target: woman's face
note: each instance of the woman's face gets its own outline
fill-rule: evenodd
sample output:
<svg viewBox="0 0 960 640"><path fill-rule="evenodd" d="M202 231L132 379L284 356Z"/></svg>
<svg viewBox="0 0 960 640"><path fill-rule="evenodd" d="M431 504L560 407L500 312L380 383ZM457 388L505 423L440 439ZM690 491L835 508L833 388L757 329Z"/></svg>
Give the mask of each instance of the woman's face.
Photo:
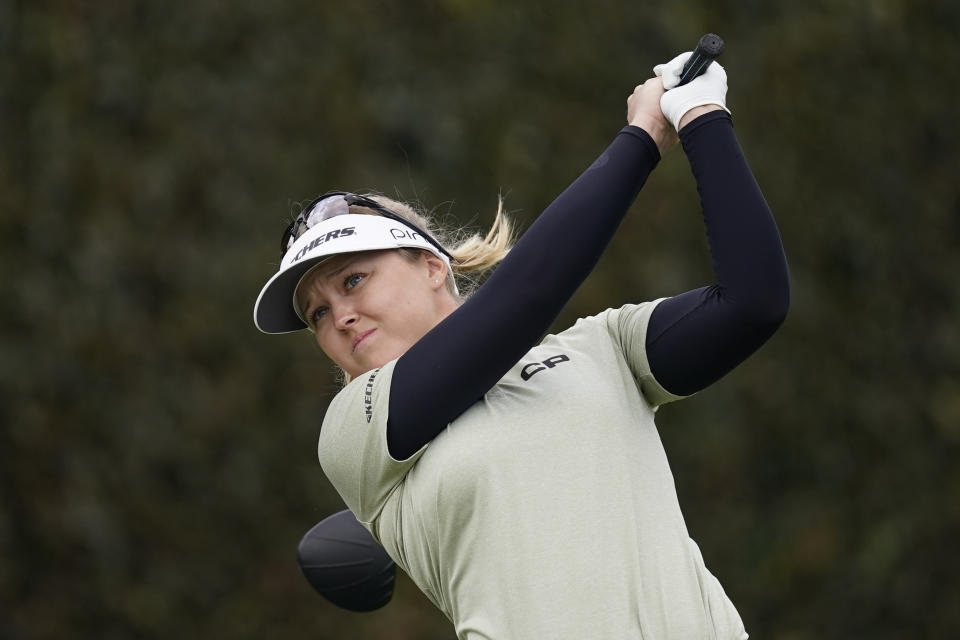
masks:
<svg viewBox="0 0 960 640"><path fill-rule="evenodd" d="M352 377L381 366L401 355L431 329L456 308L456 303L445 289L444 282L447 272L445 262L424 251L414 262L395 250L385 250L337 255L311 272L297 290L297 303L324 353Z"/></svg>

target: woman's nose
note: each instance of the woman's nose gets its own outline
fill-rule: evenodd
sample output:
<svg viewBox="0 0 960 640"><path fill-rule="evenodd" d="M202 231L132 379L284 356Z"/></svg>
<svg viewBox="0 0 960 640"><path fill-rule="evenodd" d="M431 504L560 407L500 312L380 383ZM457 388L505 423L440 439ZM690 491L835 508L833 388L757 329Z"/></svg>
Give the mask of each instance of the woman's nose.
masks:
<svg viewBox="0 0 960 640"><path fill-rule="evenodd" d="M354 308L350 307L342 307L338 310L334 310L334 317L336 329L346 329L358 321L359 317Z"/></svg>

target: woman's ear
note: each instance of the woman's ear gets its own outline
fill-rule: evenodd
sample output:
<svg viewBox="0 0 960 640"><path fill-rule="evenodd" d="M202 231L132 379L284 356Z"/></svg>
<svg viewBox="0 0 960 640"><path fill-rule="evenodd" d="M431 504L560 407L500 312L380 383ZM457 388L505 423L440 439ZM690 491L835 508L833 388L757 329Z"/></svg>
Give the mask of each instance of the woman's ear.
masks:
<svg viewBox="0 0 960 640"><path fill-rule="evenodd" d="M430 287L434 289L438 289L444 286L445 280L447 276L448 267L444 261L431 253L425 251L421 253L424 256L427 268L427 273Z"/></svg>

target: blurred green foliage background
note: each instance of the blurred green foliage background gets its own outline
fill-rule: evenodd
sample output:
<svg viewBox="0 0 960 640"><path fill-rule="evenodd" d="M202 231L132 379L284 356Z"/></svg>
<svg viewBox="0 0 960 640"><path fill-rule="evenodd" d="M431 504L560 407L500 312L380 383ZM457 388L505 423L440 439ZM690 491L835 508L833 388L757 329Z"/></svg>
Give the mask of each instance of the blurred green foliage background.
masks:
<svg viewBox="0 0 960 640"><path fill-rule="evenodd" d="M499 192L524 227L603 149L625 122L625 97L661 63L713 30L727 40L728 99L740 140L778 220L791 268L794 300L786 325L763 349L714 387L657 414L690 530L756 639L960 637L960 314L960 208L957 81L960 4L951 0L860 0L667 2L436 0L331 2L299 0L104 1L0 0L0 420L0 638L453 638L451 626L404 577L390 606L369 615L341 611L314 594L295 566L295 545L309 526L343 506L317 464L315 446L324 408L337 389L331 367L307 335L265 337L251 324L252 303L278 262L278 237L295 205L329 189L373 190L420 203L451 224L489 225ZM597 270L556 324L611 306L669 295L713 280L695 187L681 149L663 159Z"/></svg>

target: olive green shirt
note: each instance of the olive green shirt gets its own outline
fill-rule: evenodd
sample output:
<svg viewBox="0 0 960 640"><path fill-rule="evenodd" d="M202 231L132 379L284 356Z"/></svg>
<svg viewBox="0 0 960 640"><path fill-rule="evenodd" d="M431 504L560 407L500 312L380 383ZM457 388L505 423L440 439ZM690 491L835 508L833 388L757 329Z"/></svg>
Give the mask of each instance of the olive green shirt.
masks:
<svg viewBox="0 0 960 640"><path fill-rule="evenodd" d="M324 471L351 510L398 564L455 625L458 637L465 640L746 639L742 620L689 537L679 505L673 479L654 421L657 406L680 398L662 388L649 370L645 349L646 324L658 301L613 309L578 321L568 331L546 337L505 374L494 387L408 460L396 461L388 453L386 429L393 362L357 377L334 398L326 414L319 441L319 457Z"/></svg>

